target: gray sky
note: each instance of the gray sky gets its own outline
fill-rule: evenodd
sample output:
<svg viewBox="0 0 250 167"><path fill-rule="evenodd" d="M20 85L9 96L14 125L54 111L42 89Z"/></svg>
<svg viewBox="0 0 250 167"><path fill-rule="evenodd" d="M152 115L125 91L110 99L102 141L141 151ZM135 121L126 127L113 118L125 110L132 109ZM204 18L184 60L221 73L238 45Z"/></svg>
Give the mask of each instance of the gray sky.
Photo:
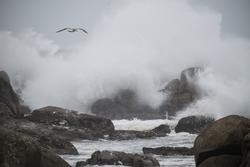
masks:
<svg viewBox="0 0 250 167"><path fill-rule="evenodd" d="M195 6L200 6L198 5L206 6L221 13L222 15L222 35L225 36L230 36L230 35L234 36L238 36L250 39L250 0L200 0L191 0L190 2Z"/></svg>
<svg viewBox="0 0 250 167"><path fill-rule="evenodd" d="M83 27L91 32L92 28L102 15L103 13L112 12L117 1L113 0L76 0L72 1L66 0L21 0L0 0L0 30L8 30L16 32L25 30L25 29L29 28L42 33L60 43L65 37L54 33L55 31L66 26L79 27ZM190 3L195 7L208 7L222 14L222 36L237 36L250 39L250 0L202 0L204 1L196 0L190 0ZM70 40L77 40L76 36L72 35Z"/></svg>

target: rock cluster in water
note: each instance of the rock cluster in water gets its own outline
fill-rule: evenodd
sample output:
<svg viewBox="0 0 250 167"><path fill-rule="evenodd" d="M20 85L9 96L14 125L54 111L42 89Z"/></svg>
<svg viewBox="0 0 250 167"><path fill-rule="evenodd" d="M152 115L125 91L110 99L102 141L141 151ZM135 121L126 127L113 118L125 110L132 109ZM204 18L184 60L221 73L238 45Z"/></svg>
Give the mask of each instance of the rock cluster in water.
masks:
<svg viewBox="0 0 250 167"><path fill-rule="evenodd" d="M137 94L133 91L129 89L120 90L113 98L104 98L100 99L93 103L91 109L92 113L109 119L113 119L117 120L122 119L132 119L136 118L145 120L156 119L165 119L167 114L168 117L175 116L177 112L183 109L192 103L200 97L199 93L194 85L198 78L199 74L203 69L199 67L194 67L183 70L181 73L180 79L175 79L171 81L166 85L164 89L160 90L159 93L164 93L165 99L159 108L154 109L148 105L143 103L138 100Z"/></svg>
<svg viewBox="0 0 250 167"><path fill-rule="evenodd" d="M171 131L169 125L161 125L151 130L144 131L122 130L115 130L112 121L109 119L97 116L85 114L80 114L76 111L66 109L53 106L49 106L38 109L31 112L29 108L21 104L19 98L11 86L9 77L6 72L0 70L0 166L7 167L67 167L71 166L56 154L66 154L77 155L78 151L69 141L83 139L94 140L102 138L112 140L126 140L130 139L160 137L165 136ZM108 165L117 164L139 167L159 167L159 162L150 154L165 155L163 156L176 155L195 155L195 162L198 167L208 167L212 166L217 167L246 167L250 166L250 119L235 115L226 117L216 121L212 118L203 116L195 116L190 116L180 119L175 129L176 133L181 132L196 133L200 135L195 139L194 148L178 147L173 147L143 148L144 155L135 154L113 151L98 151L93 153L90 159L83 161L77 163L77 167L85 166L89 164L102 165ZM197 74L203 69L199 68L190 68L183 71L181 75L181 79L176 79L172 81L161 91L167 94L167 99L157 111L146 105L139 103L133 91L127 90L120 91L113 99L99 99L92 107L92 111L97 115L103 115L108 118L125 119L137 118L146 119L162 118L164 112L171 116L200 97L199 93L192 83L197 79ZM114 116L109 115L109 110Z"/></svg>
<svg viewBox="0 0 250 167"><path fill-rule="evenodd" d="M90 159L86 159L88 160L85 162L78 162L76 166L77 167L82 167L88 164L95 165L120 165L138 167L160 167L160 165L158 161L154 158L151 156L147 155L133 154L115 151L109 151L106 150L102 151L97 151L92 154Z"/></svg>
<svg viewBox="0 0 250 167"><path fill-rule="evenodd" d="M79 153L76 149L69 141L83 139L94 140L102 138L116 140L122 140L138 138L145 138L161 136L166 136L167 133L170 133L170 129L168 125L162 125L149 131L115 131L112 121L108 119L96 116L84 114L77 114L79 112L52 106L49 106L37 109L30 113L29 107L21 105L18 97L11 86L8 75L4 71L0 71L0 166L7 167L69 167L69 164L56 154L67 154L76 155ZM130 158L134 157L136 164L145 164L149 163L148 160L150 156L127 154L125 155ZM153 159L154 163L158 164L157 160ZM130 162L123 161L125 164Z"/></svg>

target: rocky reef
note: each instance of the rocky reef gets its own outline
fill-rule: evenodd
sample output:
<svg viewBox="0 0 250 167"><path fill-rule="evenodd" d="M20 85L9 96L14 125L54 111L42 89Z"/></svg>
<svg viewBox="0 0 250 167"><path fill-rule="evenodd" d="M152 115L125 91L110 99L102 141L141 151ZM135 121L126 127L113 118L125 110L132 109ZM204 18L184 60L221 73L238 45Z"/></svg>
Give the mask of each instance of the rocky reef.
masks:
<svg viewBox="0 0 250 167"><path fill-rule="evenodd" d="M183 109L201 97L198 90L195 86L195 82L199 79L199 73L203 71L203 68L197 67L192 67L184 70L181 73L180 79L174 79L171 81L162 89L158 92L163 94L165 100L162 103L158 108L153 108L150 106L141 102L140 101L135 91L128 89L121 90L115 94L113 98L108 97L99 99L92 104L91 111L98 116L101 116L110 119L114 120L125 119L132 119L136 118L144 120L157 119L165 119L166 117L170 117L175 116L177 112Z"/></svg>

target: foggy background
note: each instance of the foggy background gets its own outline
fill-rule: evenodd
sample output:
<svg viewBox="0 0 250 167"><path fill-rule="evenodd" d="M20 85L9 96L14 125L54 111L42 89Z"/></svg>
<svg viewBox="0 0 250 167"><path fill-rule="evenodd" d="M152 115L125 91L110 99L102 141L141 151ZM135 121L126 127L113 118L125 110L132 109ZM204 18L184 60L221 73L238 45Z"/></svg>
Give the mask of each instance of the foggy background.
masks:
<svg viewBox="0 0 250 167"><path fill-rule="evenodd" d="M141 100L155 107L161 103L162 95L157 92L166 82L178 77L183 69L194 66L201 66L206 68L198 83L202 90L208 92L209 96L197 102L184 112L189 113L213 113L218 117L230 114L238 114L249 116L250 100L249 77L250 30L249 13L250 5L249 0L223 0L219 1L211 0L200 1L196 0L188 0L180 1L172 0L146 1L84 0L67 1L69 0L40 1L28 0L22 1L0 0L0 68L8 72L15 88L20 93L26 104L30 105L32 109L49 105L54 105L78 110L82 112L88 112L89 105L98 98L109 96L121 88L131 88L137 92ZM63 27L82 27L88 31L89 35L78 33L54 33Z"/></svg>

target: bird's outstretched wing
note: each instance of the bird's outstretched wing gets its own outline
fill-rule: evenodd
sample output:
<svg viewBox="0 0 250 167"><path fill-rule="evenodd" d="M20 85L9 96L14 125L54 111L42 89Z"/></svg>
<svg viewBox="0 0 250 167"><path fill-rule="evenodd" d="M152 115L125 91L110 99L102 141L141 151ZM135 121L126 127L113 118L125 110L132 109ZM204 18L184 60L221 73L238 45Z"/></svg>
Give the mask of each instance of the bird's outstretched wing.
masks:
<svg viewBox="0 0 250 167"><path fill-rule="evenodd" d="M81 28L77 28L80 30L87 34L89 33L85 30L86 29Z"/></svg>
<svg viewBox="0 0 250 167"><path fill-rule="evenodd" d="M64 28L62 29L55 32L57 33L67 30L69 28Z"/></svg>

